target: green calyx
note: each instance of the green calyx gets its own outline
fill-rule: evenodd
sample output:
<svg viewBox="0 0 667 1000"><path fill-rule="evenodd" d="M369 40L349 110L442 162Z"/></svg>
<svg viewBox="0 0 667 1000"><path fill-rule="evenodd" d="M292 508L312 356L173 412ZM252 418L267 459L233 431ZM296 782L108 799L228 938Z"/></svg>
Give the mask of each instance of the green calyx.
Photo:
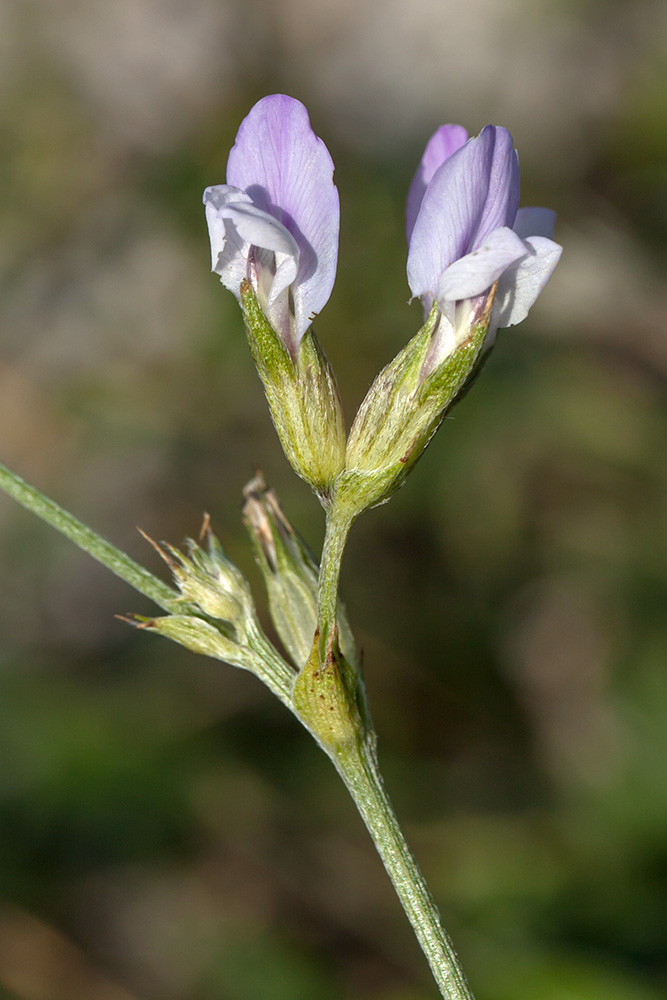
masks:
<svg viewBox="0 0 667 1000"><path fill-rule="evenodd" d="M273 422L288 460L299 476L310 484L326 505L334 482L344 466L345 436L341 404L333 371L310 327L306 332L293 356L267 320L249 283L244 281L241 287L241 301L247 337L259 375L263 383Z"/></svg>
<svg viewBox="0 0 667 1000"><path fill-rule="evenodd" d="M252 652L246 647L239 645L232 629L218 622L211 622L196 615L175 614L154 619L136 616L128 620L140 628L164 636L194 652L212 657L238 667L257 673Z"/></svg>
<svg viewBox="0 0 667 1000"><path fill-rule="evenodd" d="M295 353L291 352L267 319L248 280L241 284L241 302L247 336L257 369L263 383L272 418L286 455L296 472L311 485L328 511L344 511L351 521L364 510L385 502L402 484L428 444L449 409L464 392L478 364L488 330L495 289L489 293L484 311L463 342L431 372L428 362L442 316L435 305L423 327L374 381L356 416L346 445L340 400L333 372L311 328L305 333ZM300 639L300 656L305 649Z"/></svg>
<svg viewBox="0 0 667 1000"><path fill-rule="evenodd" d="M484 313L470 331L469 337L429 374L423 375L440 316L435 305L423 327L389 365L379 374L358 411L347 443L346 466L336 485L336 503L358 512L384 502L399 488L423 452L448 411L464 389L478 362L488 329L493 295L490 295Z"/></svg>
<svg viewBox="0 0 667 1000"><path fill-rule="evenodd" d="M207 617L223 623L240 636L245 636L247 621L254 621L255 615L254 606L249 586L243 575L225 553L218 539L211 530L209 518L206 514L199 541L206 540L206 549L192 539L186 539L187 554L165 542L157 543L144 533L144 537L154 548L169 567L179 588L183 606L189 609L194 605Z"/></svg>

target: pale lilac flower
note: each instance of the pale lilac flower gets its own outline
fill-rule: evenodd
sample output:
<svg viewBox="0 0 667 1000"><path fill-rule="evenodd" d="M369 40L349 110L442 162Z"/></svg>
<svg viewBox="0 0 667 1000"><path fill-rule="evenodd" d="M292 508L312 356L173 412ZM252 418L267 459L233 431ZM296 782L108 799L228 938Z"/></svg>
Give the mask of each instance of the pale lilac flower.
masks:
<svg viewBox="0 0 667 1000"><path fill-rule="evenodd" d="M249 280L270 323L293 355L316 313L326 304L334 283L338 252L339 202L333 179L334 166L325 144L313 132L306 109L300 102L285 95L272 95L259 100L242 123L228 159L226 184L205 189L204 202L211 243L212 267L226 287L239 298L242 281Z"/></svg>
<svg viewBox="0 0 667 1000"><path fill-rule="evenodd" d="M408 279L413 296L420 297L427 313L437 302L441 317L428 365L430 371L464 341L484 310L491 287L498 282L487 340L491 341L497 329L522 322L557 264L562 248L551 240L556 214L543 208L519 209L519 164L510 133L504 128L489 126L471 140L459 125L443 125L431 138L411 186L407 203Z"/></svg>

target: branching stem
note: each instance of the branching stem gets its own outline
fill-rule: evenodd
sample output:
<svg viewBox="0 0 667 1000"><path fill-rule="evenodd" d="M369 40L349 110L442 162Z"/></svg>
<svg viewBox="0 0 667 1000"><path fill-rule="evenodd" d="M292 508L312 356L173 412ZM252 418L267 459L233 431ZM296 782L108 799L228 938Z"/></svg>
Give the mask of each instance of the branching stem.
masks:
<svg viewBox="0 0 667 1000"><path fill-rule="evenodd" d="M374 751L374 734L369 733L361 743L328 752L353 799L369 832L426 957L442 995L447 1000L473 1000L463 972L422 874L401 830L383 784ZM176 592L24 480L0 464L0 487L21 504L48 523L134 588L167 611L182 610L182 601ZM323 650L335 624L339 574L342 554L353 517L335 510L329 515L321 564L318 598L318 622ZM279 699L299 718L292 695L292 672L262 635L257 635L254 644L265 663L261 678Z"/></svg>

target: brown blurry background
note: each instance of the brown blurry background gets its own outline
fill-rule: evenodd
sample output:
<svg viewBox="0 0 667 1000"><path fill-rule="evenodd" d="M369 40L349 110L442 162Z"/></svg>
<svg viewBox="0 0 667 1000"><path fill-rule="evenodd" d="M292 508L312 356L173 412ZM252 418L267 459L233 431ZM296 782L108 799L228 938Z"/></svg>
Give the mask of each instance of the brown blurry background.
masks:
<svg viewBox="0 0 667 1000"><path fill-rule="evenodd" d="M0 0L0 458L142 562L162 572L134 526L178 544L208 511L229 553L250 576L265 621L263 594L239 520L240 491L257 463L314 549L322 542L322 513L281 455L243 336L237 304L212 275L200 196L204 185L223 182L227 153L243 114L263 94L283 90L303 100L334 158L343 209L337 288L315 327L338 375L349 419L377 371L417 330L421 310L407 304L403 213L406 190L428 136L441 122L463 122L473 134L489 121L510 127L522 159L524 203L555 207L564 260L526 323L503 333L482 378L447 422L403 491L355 525L344 564L343 591L362 646L386 780L480 1000L658 1000L667 986L667 298L667 7L659 0L632 4L586 0ZM436 989L366 835L327 761L254 678L128 628L114 613L151 611L149 604L5 497L0 501L0 997L20 1000L426 1000Z"/></svg>

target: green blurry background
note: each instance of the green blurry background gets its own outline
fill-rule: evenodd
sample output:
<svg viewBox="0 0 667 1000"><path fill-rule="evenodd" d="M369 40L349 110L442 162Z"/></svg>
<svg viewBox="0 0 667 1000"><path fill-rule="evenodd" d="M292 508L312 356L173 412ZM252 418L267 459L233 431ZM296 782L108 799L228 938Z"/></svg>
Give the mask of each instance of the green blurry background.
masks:
<svg viewBox="0 0 667 1000"><path fill-rule="evenodd" d="M667 333L664 317L667 220L667 10L661 0L634 4L596 0L102 0L1 0L0 22L0 458L158 573L163 571L134 526L178 544L209 513L228 551L251 578L264 621L265 603L240 522L240 492L257 463L315 550L322 541L322 511L281 455L244 339L236 302L211 273L200 191L224 180L226 155L243 114L264 93L283 90L303 100L334 158L343 209L337 288L315 327L338 375L349 419L377 371L418 328L420 308L407 305L403 211L406 189L428 135L443 121L462 121L473 133L490 120L511 128L523 162L523 203L557 208L564 260L526 324L503 333L481 380L444 426L404 490L355 525L344 564L343 591L362 646L387 783L480 1000L657 1000L667 985ZM151 611L149 604L10 501L0 496L0 997L24 1000L427 1000L436 990L364 830L325 758L254 678L128 628L113 614Z"/></svg>

